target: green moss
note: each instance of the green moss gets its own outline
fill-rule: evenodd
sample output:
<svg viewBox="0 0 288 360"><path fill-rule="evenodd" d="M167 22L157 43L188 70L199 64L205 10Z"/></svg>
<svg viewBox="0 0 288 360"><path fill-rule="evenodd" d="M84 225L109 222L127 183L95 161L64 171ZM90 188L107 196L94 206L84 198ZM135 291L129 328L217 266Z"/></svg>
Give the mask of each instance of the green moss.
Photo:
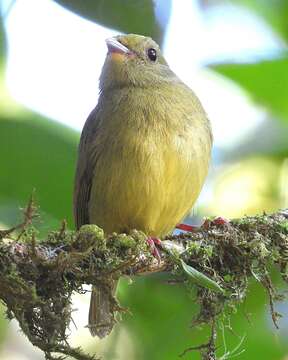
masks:
<svg viewBox="0 0 288 360"><path fill-rule="evenodd" d="M88 248L93 247L97 250L104 251L106 248L106 240L104 237L104 232L102 229L95 225L90 224L88 225L83 225L80 229L75 239L72 243L73 246L82 251L86 251Z"/></svg>
<svg viewBox="0 0 288 360"><path fill-rule="evenodd" d="M136 243L135 239L131 236L124 234L118 234L120 235L114 234L113 242L113 246L117 249L121 249L125 250L127 249L131 249L135 248L136 244Z"/></svg>
<svg viewBox="0 0 288 360"><path fill-rule="evenodd" d="M95 225L85 225L75 232L67 230L64 221L59 230L50 232L45 239L38 239L37 230L30 224L33 217L33 207L31 203L26 210L23 224L1 232L0 251L0 298L6 305L9 319L16 318L21 328L32 344L43 350L47 359L55 359L52 354L58 353L82 360L90 360L94 358L77 349L72 348L67 344L68 336L67 330L71 319L71 296L73 292L84 293L83 284L102 284L110 291L112 308L119 311L119 305L113 296L112 285L122 275L157 270L157 264L146 241L146 235L139 231L134 230L127 234L113 234L105 237L103 230ZM211 339L207 346L201 347L202 359L207 359L215 350L216 327L217 321L224 313L227 318L237 310L237 304L245 299L249 277L255 276L268 292L272 318L276 325L279 315L274 310L273 304L276 299L280 299L269 276L271 265L278 267L282 278L288 282L288 251L287 218L279 213L270 216L266 215L235 220L224 226L213 222L194 233L165 238L184 248L184 252L177 252L163 249L160 268L171 272L180 281L184 282L189 292L196 294L199 311L192 324L211 324ZM3 241L8 237L10 242Z"/></svg>
<svg viewBox="0 0 288 360"><path fill-rule="evenodd" d="M279 226L279 230L280 232L284 232L284 234L288 234L288 221L284 221L280 223Z"/></svg>

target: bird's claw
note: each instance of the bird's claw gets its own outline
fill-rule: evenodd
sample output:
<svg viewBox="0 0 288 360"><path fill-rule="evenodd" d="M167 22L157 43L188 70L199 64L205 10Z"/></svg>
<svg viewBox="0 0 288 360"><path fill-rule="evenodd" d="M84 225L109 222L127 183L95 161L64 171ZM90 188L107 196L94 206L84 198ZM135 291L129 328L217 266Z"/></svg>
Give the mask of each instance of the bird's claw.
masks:
<svg viewBox="0 0 288 360"><path fill-rule="evenodd" d="M211 219L206 219L202 225L203 228L208 229L211 225L214 226L218 226L229 225L229 220L225 219L224 217L218 216L219 217L215 217L212 221Z"/></svg>
<svg viewBox="0 0 288 360"><path fill-rule="evenodd" d="M205 228L205 229L210 227L212 225L216 226L227 225L229 224L229 220L225 219L224 217L218 216L219 217L215 217L212 221L211 219L206 219L203 223L202 225L192 225L181 223L182 224L177 224L176 227L177 229L189 232L196 232L202 229L201 228L201 227Z"/></svg>
<svg viewBox="0 0 288 360"><path fill-rule="evenodd" d="M177 229L189 232L194 232L198 230L199 228L200 227L196 225L192 225L181 223L179 224L177 224L176 227Z"/></svg>
<svg viewBox="0 0 288 360"><path fill-rule="evenodd" d="M149 237L148 239L147 237L147 242L151 249L151 252L153 256L157 259L158 263L159 264L161 260L161 256L159 251L157 247L162 247L162 244L160 239L153 237Z"/></svg>

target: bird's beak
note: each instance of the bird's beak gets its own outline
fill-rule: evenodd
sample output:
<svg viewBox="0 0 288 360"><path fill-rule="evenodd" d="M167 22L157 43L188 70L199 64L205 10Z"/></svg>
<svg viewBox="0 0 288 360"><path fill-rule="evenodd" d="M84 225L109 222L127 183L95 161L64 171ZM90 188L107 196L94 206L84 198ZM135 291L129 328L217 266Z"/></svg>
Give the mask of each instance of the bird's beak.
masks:
<svg viewBox="0 0 288 360"><path fill-rule="evenodd" d="M131 51L126 47L114 38L113 37L111 38L106 39L107 49L108 47L108 53L116 53L124 55L125 54L131 54Z"/></svg>

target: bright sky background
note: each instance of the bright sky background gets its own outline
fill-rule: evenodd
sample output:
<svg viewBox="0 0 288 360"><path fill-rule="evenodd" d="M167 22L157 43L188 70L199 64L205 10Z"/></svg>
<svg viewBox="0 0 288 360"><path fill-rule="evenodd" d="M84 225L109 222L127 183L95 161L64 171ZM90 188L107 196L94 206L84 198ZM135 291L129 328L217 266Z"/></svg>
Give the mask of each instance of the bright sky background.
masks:
<svg viewBox="0 0 288 360"><path fill-rule="evenodd" d="M96 104L98 95L98 79L106 53L105 38L115 35L116 32L83 19L59 6L51 0L17 0L6 20L8 34L9 50L7 80L9 89L14 98L28 107L80 131L89 113ZM246 10L231 5L212 8L204 17L198 6L197 1L185 0L178 1L174 0L171 17L165 40L164 53L173 70L198 94L212 122L216 146L229 146L235 144L264 118L264 112L252 106L241 90L228 81L203 68L204 64L226 60L249 61L273 54L281 49L281 42L264 23ZM3 0L8 4L11 0Z"/></svg>

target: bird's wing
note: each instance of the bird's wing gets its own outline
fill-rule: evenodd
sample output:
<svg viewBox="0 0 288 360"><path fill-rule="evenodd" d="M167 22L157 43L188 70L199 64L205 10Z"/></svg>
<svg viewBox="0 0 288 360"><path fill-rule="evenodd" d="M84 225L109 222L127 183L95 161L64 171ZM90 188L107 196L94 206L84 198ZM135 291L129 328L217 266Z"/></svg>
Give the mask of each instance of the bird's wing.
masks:
<svg viewBox="0 0 288 360"><path fill-rule="evenodd" d="M91 156L91 144L96 135L99 121L97 106L91 113L87 119L82 132L78 152L78 159L76 171L74 190L74 199L73 203L74 211L74 216L75 224L77 229L83 225L89 223L89 217L88 208L95 164Z"/></svg>

